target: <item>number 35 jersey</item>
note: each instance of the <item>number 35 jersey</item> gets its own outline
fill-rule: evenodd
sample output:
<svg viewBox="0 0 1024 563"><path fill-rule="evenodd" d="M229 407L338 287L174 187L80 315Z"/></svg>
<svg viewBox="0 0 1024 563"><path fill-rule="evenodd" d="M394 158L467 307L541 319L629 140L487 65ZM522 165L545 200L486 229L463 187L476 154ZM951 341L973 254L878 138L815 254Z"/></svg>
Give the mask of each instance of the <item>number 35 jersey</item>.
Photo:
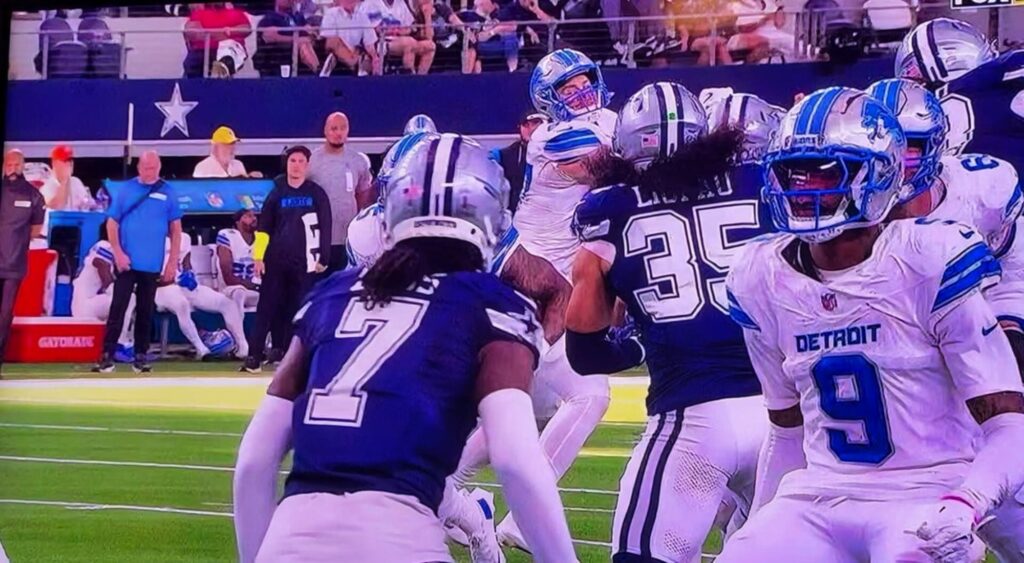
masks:
<svg viewBox="0 0 1024 563"><path fill-rule="evenodd" d="M981 291L998 280L1000 267L980 237L970 228L957 223L907 219L890 223L876 241L870 258L852 268L817 281L793 265L810 263L808 246L791 235L773 235L748 244L728 279L733 319L744 328L748 349L763 386L767 409L784 410L799 404L802 414L807 467L785 476L778 494L841 495L870 501L933 497L957 486L974 454L973 441L978 429L964 401L990 393L1021 390L1021 383L1009 345Z"/></svg>
<svg viewBox="0 0 1024 563"><path fill-rule="evenodd" d="M576 208L574 228L585 249L599 256L610 265L606 280L613 293L625 303L646 350L646 362L651 381L646 404L649 416L720 399L751 396L761 392L743 344L741 332L729 319L724 276L733 265L742 242L764 231L756 193L735 193L727 187L691 202L682 197L670 200L637 187L615 186L589 192Z"/></svg>
<svg viewBox="0 0 1024 563"><path fill-rule="evenodd" d="M435 513L442 497L445 478L455 470L467 437L477 422L476 380L481 349L493 341L521 342L538 354L543 336L531 302L488 273L462 272L425 278L419 286L397 295L388 305L366 309L359 270L345 270L318 285L296 317L296 332L310 356L309 376L305 391L296 399L293 414L294 463L285 488L285 496L318 492L341 494L362 491L376 491L413 496Z"/></svg>

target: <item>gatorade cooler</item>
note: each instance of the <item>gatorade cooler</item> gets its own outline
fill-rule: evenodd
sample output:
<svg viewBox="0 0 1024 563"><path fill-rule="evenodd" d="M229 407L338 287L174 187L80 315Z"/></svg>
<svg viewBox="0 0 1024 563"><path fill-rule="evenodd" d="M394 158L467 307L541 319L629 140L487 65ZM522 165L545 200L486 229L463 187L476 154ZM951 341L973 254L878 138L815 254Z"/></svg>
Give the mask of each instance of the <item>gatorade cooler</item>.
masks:
<svg viewBox="0 0 1024 563"><path fill-rule="evenodd" d="M14 315L24 317L39 317L50 313L52 309L56 272L57 252L47 249L29 250L28 255L27 272L21 283L19 291L15 302Z"/></svg>
<svg viewBox="0 0 1024 563"><path fill-rule="evenodd" d="M4 359L8 362L36 363L63 362L91 363L99 360L102 351L105 323L97 320L81 320L62 317L23 317L14 319Z"/></svg>

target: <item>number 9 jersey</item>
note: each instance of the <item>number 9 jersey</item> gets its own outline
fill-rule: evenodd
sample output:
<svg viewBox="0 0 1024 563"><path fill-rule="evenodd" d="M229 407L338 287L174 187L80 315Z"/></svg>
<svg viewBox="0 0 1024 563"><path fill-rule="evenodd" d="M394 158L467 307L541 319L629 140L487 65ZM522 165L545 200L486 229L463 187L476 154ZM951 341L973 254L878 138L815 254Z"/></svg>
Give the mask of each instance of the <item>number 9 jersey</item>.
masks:
<svg viewBox="0 0 1024 563"><path fill-rule="evenodd" d="M575 212L574 228L584 248L611 264L606 279L614 294L625 302L628 313L640 331L651 381L646 407L650 416L720 399L754 396L761 392L744 346L740 330L729 320L724 276L733 265L743 241L768 230L755 185L730 187L726 184L715 193L706 192L700 200L688 201L682 196L670 199L641 188L620 185L591 191L582 199Z"/></svg>
<svg viewBox="0 0 1024 563"><path fill-rule="evenodd" d="M305 391L294 401L293 422L294 465L285 485L285 496L321 492L340 494L362 491L374 491L413 496L436 513L443 494L445 478L455 471L467 438L477 421L476 379L480 349L494 341L522 342L538 355L544 339L531 302L488 273L464 272L426 277L419 286L398 294L389 304L368 309L363 298L359 270L345 270L318 285L296 317L296 333L310 356L309 375Z"/></svg>
<svg viewBox="0 0 1024 563"><path fill-rule="evenodd" d="M748 349L763 386L767 409L784 410L799 405L803 418L806 467L784 477L777 496L803 494L881 501L935 498L958 486L974 455L978 426L965 407L966 400L991 393L1020 390L1021 383L1009 344L981 291L999 280L999 265L979 235L967 226L948 221L906 219L889 223L876 240L870 258L847 270L820 274L821 281L803 272L810 261L809 246L790 235L772 235L748 244L727 280L733 317L744 328Z"/></svg>

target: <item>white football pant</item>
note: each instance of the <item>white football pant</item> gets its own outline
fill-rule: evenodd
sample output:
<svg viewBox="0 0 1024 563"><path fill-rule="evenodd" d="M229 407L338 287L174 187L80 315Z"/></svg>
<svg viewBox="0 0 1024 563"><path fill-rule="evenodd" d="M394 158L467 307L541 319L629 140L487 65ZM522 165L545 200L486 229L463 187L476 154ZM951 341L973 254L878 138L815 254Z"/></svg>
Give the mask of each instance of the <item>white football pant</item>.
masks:
<svg viewBox="0 0 1024 563"><path fill-rule="evenodd" d="M225 322L225 326L235 340L237 346L235 356L245 359L248 355L248 345L244 331L243 320L243 309L238 306L236 301L221 293L207 286L199 285L195 290L183 292L194 309L206 312L220 314Z"/></svg>
<svg viewBox="0 0 1024 563"><path fill-rule="evenodd" d="M112 293L108 292L88 297L73 298L71 308L73 317L85 319L91 318L106 322L109 315L112 299ZM133 317L135 309L135 296L132 292L125 314L121 334L118 340L120 344L130 347L134 343L133 325Z"/></svg>
<svg viewBox="0 0 1024 563"><path fill-rule="evenodd" d="M744 526L726 544L716 563L747 563L753 561L760 563L931 563L932 559L920 549L922 543L913 532L924 520L928 511L934 507L936 499L873 501L857 500L846 497L829 498L796 494L778 496L758 510Z"/></svg>
<svg viewBox="0 0 1024 563"><path fill-rule="evenodd" d="M186 290L179 285L158 286L155 298L155 304L158 311L171 313L176 316L180 329L185 337L194 347L197 355L201 357L206 355L210 352L201 338L197 328L191 316L192 306L185 294Z"/></svg>
<svg viewBox="0 0 1024 563"><path fill-rule="evenodd" d="M411 562L452 562L442 527L433 512L411 496L372 491L341 494L315 493L288 496L278 505L256 559L256 563L319 563L360 562L400 563Z"/></svg>
<svg viewBox="0 0 1024 563"><path fill-rule="evenodd" d="M258 304L260 292L243 287L245 286L237 286L229 286L221 289L222 293L234 301L238 307L243 312L255 310Z"/></svg>
<svg viewBox="0 0 1024 563"><path fill-rule="evenodd" d="M768 420L761 396L719 400L649 417L645 432L636 446L620 480L612 533L612 551L615 561L651 561L699 563L703 544L718 515L724 499L737 504L733 519L748 513L753 494L759 450L768 428Z"/></svg>

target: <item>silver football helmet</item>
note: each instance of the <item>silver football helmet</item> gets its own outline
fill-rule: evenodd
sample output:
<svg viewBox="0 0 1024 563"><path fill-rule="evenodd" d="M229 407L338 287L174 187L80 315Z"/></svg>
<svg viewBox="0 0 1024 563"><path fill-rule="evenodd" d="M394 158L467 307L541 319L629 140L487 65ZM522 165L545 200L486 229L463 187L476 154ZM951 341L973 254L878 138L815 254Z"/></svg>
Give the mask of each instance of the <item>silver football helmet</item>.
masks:
<svg viewBox="0 0 1024 563"><path fill-rule="evenodd" d="M403 135L408 135L416 133L437 133L436 125L432 119L425 114L418 114L409 119L404 129Z"/></svg>
<svg viewBox="0 0 1024 563"><path fill-rule="evenodd" d="M726 126L732 126L744 132L744 144L741 156L741 162L752 162L760 160L766 152L777 131L782 118L787 113L785 109L771 104L756 95L741 93L733 93L705 106L708 113L709 130L713 130Z"/></svg>
<svg viewBox="0 0 1024 563"><path fill-rule="evenodd" d="M656 159L670 157L682 145L694 141L708 132L707 116L697 97L680 84L668 82L658 82L643 87L629 98L619 113L613 143L614 151L639 168L645 168Z"/></svg>
<svg viewBox="0 0 1024 563"><path fill-rule="evenodd" d="M850 88L834 87L817 91L806 97L784 116L777 135L764 159L765 177L764 199L768 204L776 229L792 233L809 242L818 243L834 238L846 230L873 226L883 221L897 201L902 181L906 139L897 119L883 104L865 92Z"/></svg>
<svg viewBox="0 0 1024 563"><path fill-rule="evenodd" d="M495 245L510 223L510 215L507 211L510 189L501 167L489 157L488 151L471 139L457 134L446 133L417 143L400 159L390 175L384 198L385 247L390 248L402 240L421 237L453 238L471 243L480 250L485 262L489 262Z"/></svg>
<svg viewBox="0 0 1024 563"><path fill-rule="evenodd" d="M938 18L918 25L906 35L897 51L895 62L895 76L925 83L930 88L934 89L959 77L998 56L992 45L982 33L966 22L948 18Z"/></svg>
<svg viewBox="0 0 1024 563"><path fill-rule="evenodd" d="M906 179L899 201L905 202L930 189L940 171L940 160L946 137L947 121L939 100L934 94L919 83L905 79L894 78L877 82L868 87L867 91L895 115L907 138L908 152L904 160Z"/></svg>

